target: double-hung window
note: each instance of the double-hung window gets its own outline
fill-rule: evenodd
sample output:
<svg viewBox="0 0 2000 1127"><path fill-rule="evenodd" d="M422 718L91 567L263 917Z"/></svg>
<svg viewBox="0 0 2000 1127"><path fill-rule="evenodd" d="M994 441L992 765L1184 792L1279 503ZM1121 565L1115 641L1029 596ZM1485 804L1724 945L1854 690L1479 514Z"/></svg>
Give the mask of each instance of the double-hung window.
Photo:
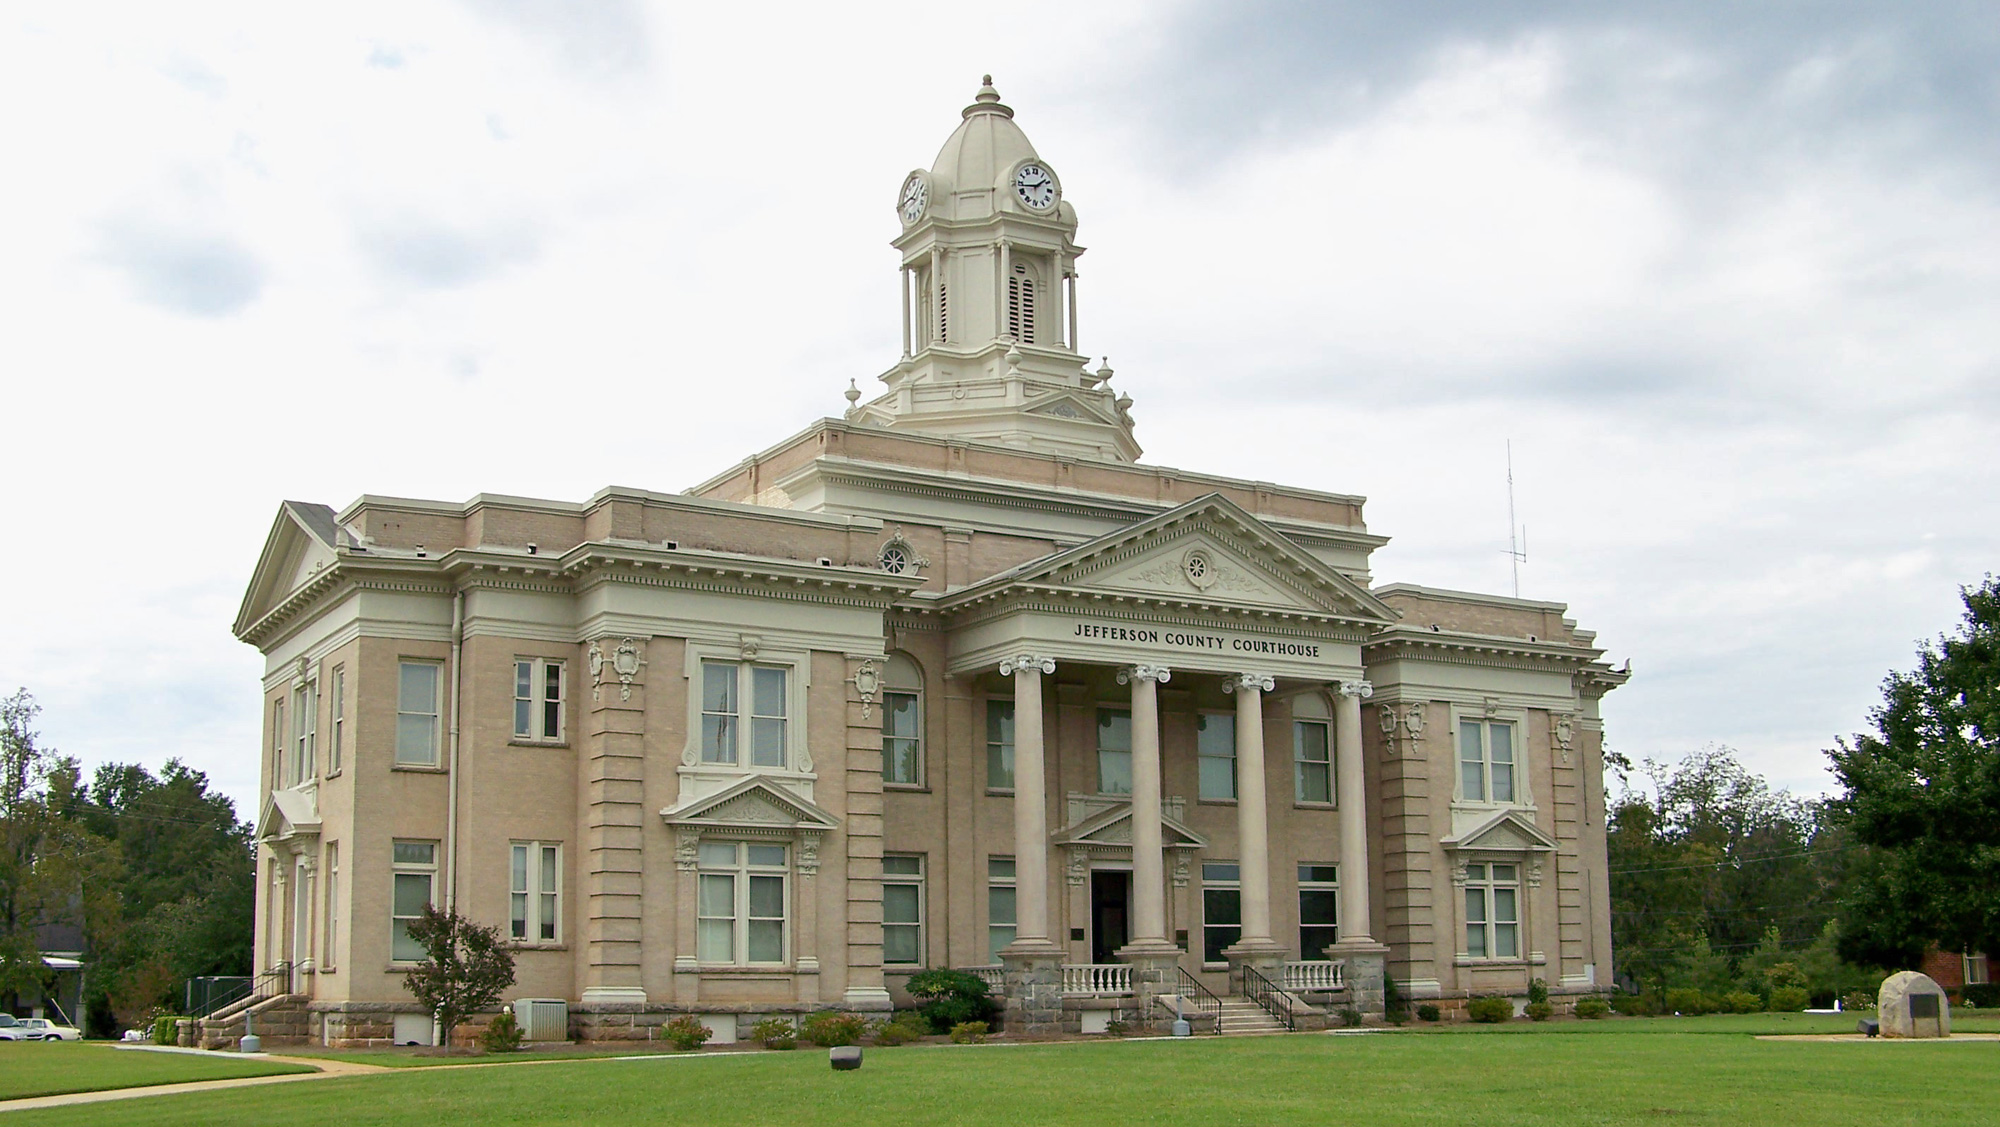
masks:
<svg viewBox="0 0 2000 1127"><path fill-rule="evenodd" d="M1989 980L1988 956L1983 953L1964 953L1963 958L1963 982L1968 985L1977 985L1986 984Z"/></svg>
<svg viewBox="0 0 2000 1127"><path fill-rule="evenodd" d="M923 961L923 857L919 855L902 855L890 854L883 857L883 962L889 965L920 965Z"/></svg>
<svg viewBox="0 0 2000 1127"><path fill-rule="evenodd" d="M886 672L882 708L883 777L885 783L912 786L923 784L923 762L921 674L914 662L900 654L890 656Z"/></svg>
<svg viewBox="0 0 2000 1127"><path fill-rule="evenodd" d="M1338 940L1338 883L1336 865L1300 864L1298 868L1300 959L1317 960L1326 958L1325 949Z"/></svg>
<svg viewBox="0 0 2000 1127"><path fill-rule="evenodd" d="M986 702L986 787L990 790L1012 791L1015 785L1014 774L1014 701L989 698Z"/></svg>
<svg viewBox="0 0 2000 1127"><path fill-rule="evenodd" d="M438 842L432 841L411 841L397 840L392 845L393 894L392 899L392 960L400 962L422 961L426 956L425 950L409 933L409 926L420 918L425 907L433 902L437 865Z"/></svg>
<svg viewBox="0 0 2000 1127"><path fill-rule="evenodd" d="M517 658L515 664L513 738L517 741L559 742L563 739L564 663L559 660L540 658Z"/></svg>
<svg viewBox="0 0 2000 1127"><path fill-rule="evenodd" d="M342 767L344 728L345 666L337 666L332 672L331 729L330 734L328 775L338 774Z"/></svg>
<svg viewBox="0 0 2000 1127"><path fill-rule="evenodd" d="M293 741L294 745L289 782L289 786L299 786L315 777L317 702L317 681L309 681L298 686L293 692Z"/></svg>
<svg viewBox="0 0 2000 1127"><path fill-rule="evenodd" d="M285 769L288 734L285 724L285 703L282 697L272 703L272 748L271 777L273 790L286 787Z"/></svg>
<svg viewBox="0 0 2000 1127"><path fill-rule="evenodd" d="M555 943L559 938L560 848L559 844L539 842L513 842L511 846L510 869L510 935L513 940L528 943Z"/></svg>
<svg viewBox="0 0 2000 1127"><path fill-rule="evenodd" d="M325 885L324 940L319 964L322 972L333 970L336 964L340 901L339 890L339 847L337 842L328 842L325 848L325 860L326 876Z"/></svg>
<svg viewBox="0 0 2000 1127"><path fill-rule="evenodd" d="M783 845L736 842L702 842L698 848L698 890L697 955L699 962L713 964L780 964L785 962L787 847Z"/></svg>
<svg viewBox="0 0 2000 1127"><path fill-rule="evenodd" d="M399 665L398 702L395 763L402 766L434 767L438 765L441 666L433 661L401 661Z"/></svg>
<svg viewBox="0 0 2000 1127"><path fill-rule="evenodd" d="M1511 803L1516 801L1517 786L1513 738L1514 726L1511 722L1465 720L1460 723L1459 743L1460 777L1460 798L1469 802Z"/></svg>
<svg viewBox="0 0 2000 1127"><path fill-rule="evenodd" d="M1099 708L1097 712L1097 741L1098 793L1110 795L1130 795L1132 787L1131 713L1126 709Z"/></svg>
<svg viewBox="0 0 2000 1127"><path fill-rule="evenodd" d="M1330 803L1334 800L1329 725L1325 720L1301 719L1293 722L1295 781L1295 800L1302 803Z"/></svg>
<svg viewBox="0 0 2000 1127"><path fill-rule="evenodd" d="M1200 713L1197 718L1198 797L1204 800L1234 800L1237 796L1235 716L1224 713Z"/></svg>
<svg viewBox="0 0 2000 1127"><path fill-rule="evenodd" d="M1241 939L1241 890L1239 865L1232 862L1204 862L1202 866L1203 940L1203 962L1216 963L1225 961L1224 950Z"/></svg>
<svg viewBox="0 0 2000 1127"><path fill-rule="evenodd" d="M1465 904L1466 952L1469 957L1511 959L1519 957L1519 893L1517 864L1471 863L1466 866Z"/></svg>
<svg viewBox="0 0 2000 1127"><path fill-rule="evenodd" d="M1004 857L995 856L988 859L988 917L989 963L1000 963L1000 951L1016 938L1016 921L1017 893L1015 860L1012 856Z"/></svg>
<svg viewBox="0 0 2000 1127"><path fill-rule="evenodd" d="M787 765L788 692L789 670L778 667L702 661L701 666L701 761L705 763L783 768Z"/></svg>

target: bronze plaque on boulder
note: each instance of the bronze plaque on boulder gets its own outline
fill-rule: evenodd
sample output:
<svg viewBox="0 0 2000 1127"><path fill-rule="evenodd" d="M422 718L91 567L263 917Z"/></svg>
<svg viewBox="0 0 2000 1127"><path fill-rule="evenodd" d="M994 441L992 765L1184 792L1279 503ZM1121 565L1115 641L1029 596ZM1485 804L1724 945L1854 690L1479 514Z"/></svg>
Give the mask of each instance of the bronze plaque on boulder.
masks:
<svg viewBox="0 0 2000 1127"><path fill-rule="evenodd" d="M1928 993L1913 993L1908 996L1910 1015L1913 1019L1920 1018L1935 1019L1939 1017L1939 1003L1940 995Z"/></svg>

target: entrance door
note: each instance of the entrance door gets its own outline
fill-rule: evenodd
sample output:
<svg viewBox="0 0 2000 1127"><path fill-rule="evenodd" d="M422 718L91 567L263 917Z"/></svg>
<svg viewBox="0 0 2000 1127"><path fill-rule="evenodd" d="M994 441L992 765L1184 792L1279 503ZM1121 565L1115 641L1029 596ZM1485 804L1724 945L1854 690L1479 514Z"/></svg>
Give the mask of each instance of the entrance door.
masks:
<svg viewBox="0 0 2000 1127"><path fill-rule="evenodd" d="M1092 961L1101 964L1117 961L1115 952L1129 942L1128 918L1131 882L1131 873L1124 871L1099 870L1091 872L1091 925Z"/></svg>

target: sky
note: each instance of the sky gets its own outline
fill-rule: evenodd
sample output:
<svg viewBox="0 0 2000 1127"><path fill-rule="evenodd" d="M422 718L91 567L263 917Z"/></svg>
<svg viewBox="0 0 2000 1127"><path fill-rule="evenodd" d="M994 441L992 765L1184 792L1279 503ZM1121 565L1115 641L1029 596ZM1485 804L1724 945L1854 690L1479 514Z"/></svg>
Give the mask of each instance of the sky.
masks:
<svg viewBox="0 0 2000 1127"><path fill-rule="evenodd" d="M1960 617L1959 589L1995 568L2000 531L2000 22L1986 3L1070 3L1004 19L985 6L562 3L124 4L23 0L0 13L0 85L9 173L0 184L0 690L26 687L42 703L42 742L86 763L187 761L253 813L262 659L228 631L281 500L346 504L364 492L456 500L487 492L579 500L607 484L682 490L842 407L849 379L870 391L899 351L894 195L910 168L927 167L988 72L1080 215L1080 345L1115 368L1151 463L1367 496L1376 579L1510 594L1508 459L1527 548L1519 594L1560 602L1634 678L1604 701L1608 746L1638 761L1724 744L1772 783L1810 796L1831 788L1823 750L1867 725L1884 676Z"/></svg>

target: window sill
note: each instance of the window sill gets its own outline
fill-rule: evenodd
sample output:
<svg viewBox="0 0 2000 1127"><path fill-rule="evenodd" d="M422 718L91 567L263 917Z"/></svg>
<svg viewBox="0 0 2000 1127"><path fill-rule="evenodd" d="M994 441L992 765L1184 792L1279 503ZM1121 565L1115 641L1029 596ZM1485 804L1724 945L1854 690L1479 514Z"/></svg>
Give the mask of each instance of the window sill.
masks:
<svg viewBox="0 0 2000 1127"><path fill-rule="evenodd" d="M788 964L760 964L744 965L722 964L697 964L695 969L699 974L731 976L786 975L798 973L794 965Z"/></svg>
<svg viewBox="0 0 2000 1127"><path fill-rule="evenodd" d="M335 769L328 772L324 777L324 781L330 781L343 775L343 769Z"/></svg>
<svg viewBox="0 0 2000 1127"><path fill-rule="evenodd" d="M930 793L931 788L925 784L892 782L885 780L883 784L884 790L907 793Z"/></svg>
<svg viewBox="0 0 2000 1127"><path fill-rule="evenodd" d="M1219 798L1197 797L1197 806L1210 806L1233 807L1237 806L1239 800L1235 798Z"/></svg>
<svg viewBox="0 0 2000 1127"><path fill-rule="evenodd" d="M440 765L432 765L391 763L391 771L442 775L448 773L448 768Z"/></svg>
<svg viewBox="0 0 2000 1127"><path fill-rule="evenodd" d="M513 747L553 749L568 749L570 745L567 739L553 740L547 740L511 738L506 746Z"/></svg>
<svg viewBox="0 0 2000 1127"><path fill-rule="evenodd" d="M536 942L509 940L506 946L511 950L519 952L547 951L552 952L564 952L570 949L568 943L556 942Z"/></svg>
<svg viewBox="0 0 2000 1127"><path fill-rule="evenodd" d="M986 796L991 797L996 797L1013 798L1016 793L1015 788L1002 788L988 787L985 791Z"/></svg>
<svg viewBox="0 0 2000 1127"><path fill-rule="evenodd" d="M1227 961L1217 962L1205 962L1201 963L1201 970L1205 972L1226 972L1230 969L1230 965Z"/></svg>
<svg viewBox="0 0 2000 1127"><path fill-rule="evenodd" d="M1333 811L1338 809L1337 804L1333 802L1295 799L1294 808L1323 811Z"/></svg>
<svg viewBox="0 0 2000 1127"><path fill-rule="evenodd" d="M1547 965L1546 955L1536 952L1526 956L1510 957L1477 957L1461 954L1454 956L1453 965L1457 966L1477 968L1485 967L1496 968L1538 966Z"/></svg>

